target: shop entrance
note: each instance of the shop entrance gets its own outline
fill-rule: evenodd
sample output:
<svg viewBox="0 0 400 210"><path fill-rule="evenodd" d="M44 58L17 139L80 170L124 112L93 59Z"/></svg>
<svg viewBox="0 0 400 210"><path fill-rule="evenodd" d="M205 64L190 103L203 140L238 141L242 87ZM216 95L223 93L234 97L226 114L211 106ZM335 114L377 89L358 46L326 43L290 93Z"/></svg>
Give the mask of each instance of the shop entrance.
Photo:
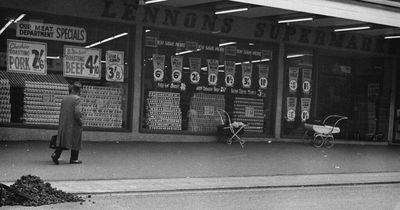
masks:
<svg viewBox="0 0 400 210"><path fill-rule="evenodd" d="M386 78L383 59L372 57L334 57L326 55L321 55L318 60L316 105L315 110L316 118L323 118L332 114L347 116L350 119L342 122L339 126L341 131L335 138L349 140L378 141L383 141L387 139L386 135L388 127L389 99L390 90L390 81L384 82L390 78Z"/></svg>

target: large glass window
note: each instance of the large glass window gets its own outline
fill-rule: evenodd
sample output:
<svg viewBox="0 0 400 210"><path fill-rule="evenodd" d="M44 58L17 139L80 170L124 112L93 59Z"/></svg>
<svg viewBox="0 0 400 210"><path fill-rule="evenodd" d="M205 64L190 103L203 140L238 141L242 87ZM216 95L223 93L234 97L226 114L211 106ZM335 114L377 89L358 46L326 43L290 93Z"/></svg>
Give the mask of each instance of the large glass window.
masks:
<svg viewBox="0 0 400 210"><path fill-rule="evenodd" d="M218 125L222 123L217 111L226 110L234 121L246 122L250 125L245 128L246 135L253 135L272 136L274 102L273 101L275 66L273 48L270 44L220 37L216 35L209 35L194 33L154 29L149 28L145 30L143 52L143 95L141 127L143 131L160 132L168 132L208 134L215 134Z"/></svg>
<svg viewBox="0 0 400 210"><path fill-rule="evenodd" d="M4 29L0 35L0 50L1 58L0 67L1 89L2 93L0 123L5 126L12 126L27 125L35 127L58 125L58 119L60 103L64 95L68 94L70 84L79 80L83 86L81 97L83 98L83 115L84 127L91 129L114 129L129 128L128 118L130 111L128 100L129 84L133 69L132 59L130 59L133 46L129 40L134 40L133 27L123 24L62 16L53 16L23 11L0 8L1 25Z"/></svg>

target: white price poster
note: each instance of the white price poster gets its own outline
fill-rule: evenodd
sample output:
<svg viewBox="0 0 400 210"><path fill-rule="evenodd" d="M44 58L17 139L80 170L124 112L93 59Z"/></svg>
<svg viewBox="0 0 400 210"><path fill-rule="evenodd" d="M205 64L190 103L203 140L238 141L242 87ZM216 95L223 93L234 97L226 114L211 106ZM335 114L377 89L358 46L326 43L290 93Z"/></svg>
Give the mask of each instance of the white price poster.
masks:
<svg viewBox="0 0 400 210"><path fill-rule="evenodd" d="M46 61L47 53L47 43L25 41L19 40L7 39L7 71L34 74L43 74L43 75L47 74L47 59Z"/></svg>
<svg viewBox="0 0 400 210"><path fill-rule="evenodd" d="M297 91L298 86L298 82L299 68L297 67L289 67L289 92L293 92L292 93Z"/></svg>
<svg viewBox="0 0 400 210"><path fill-rule="evenodd" d="M215 86L217 85L218 75L218 69L219 61L215 59L207 59L208 69L208 84L211 86Z"/></svg>
<svg viewBox="0 0 400 210"><path fill-rule="evenodd" d="M302 85L303 93L308 94L310 94L311 88L312 69L302 69Z"/></svg>
<svg viewBox="0 0 400 210"><path fill-rule="evenodd" d="M164 76L165 62L165 55L158 54L154 54L152 55L153 65L153 73L154 81L159 82L163 81Z"/></svg>
<svg viewBox="0 0 400 210"><path fill-rule="evenodd" d="M252 64L250 63L242 63L242 84L244 88L250 88L251 86L252 68Z"/></svg>
<svg viewBox="0 0 400 210"><path fill-rule="evenodd" d="M232 87L234 86L235 78L235 62L233 61L225 61L225 83L226 87Z"/></svg>
<svg viewBox="0 0 400 210"><path fill-rule="evenodd" d="M269 68L270 67L266 64L259 64L259 87L262 89L267 89L268 85Z"/></svg>
<svg viewBox="0 0 400 210"><path fill-rule="evenodd" d="M288 122L292 122L295 121L296 115L297 99L296 97L287 97L287 108L286 119Z"/></svg>
<svg viewBox="0 0 400 210"><path fill-rule="evenodd" d="M180 83L182 78L183 58L182 56L171 56L171 61L172 73L171 78L172 76L172 82L175 83Z"/></svg>
<svg viewBox="0 0 400 210"><path fill-rule="evenodd" d="M107 81L118 82L123 82L124 80L124 52L122 51L106 51L106 74L107 72L106 79Z"/></svg>
<svg viewBox="0 0 400 210"><path fill-rule="evenodd" d="M190 80L192 84L199 84L200 80L200 76L201 62L201 58L190 57L189 59L190 69Z"/></svg>
<svg viewBox="0 0 400 210"><path fill-rule="evenodd" d="M309 119L310 110L311 104L311 98L301 98L301 116L302 122L304 122L308 119Z"/></svg>
<svg viewBox="0 0 400 210"><path fill-rule="evenodd" d="M88 79L92 79L101 80L101 67L100 63L101 55L101 49L89 48L80 47L74 46L64 46L63 69L63 73L64 77L84 78Z"/></svg>

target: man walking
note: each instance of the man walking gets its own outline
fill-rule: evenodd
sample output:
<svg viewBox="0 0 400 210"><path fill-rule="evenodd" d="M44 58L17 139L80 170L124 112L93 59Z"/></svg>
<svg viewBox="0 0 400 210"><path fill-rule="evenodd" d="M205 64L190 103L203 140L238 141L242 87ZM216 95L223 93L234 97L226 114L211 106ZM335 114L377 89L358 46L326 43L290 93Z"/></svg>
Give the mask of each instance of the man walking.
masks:
<svg viewBox="0 0 400 210"><path fill-rule="evenodd" d="M70 90L70 94L63 99L61 103L61 107L59 121L58 133L56 143L56 148L55 152L51 156L53 162L58 165L59 163L58 159L59 159L63 150L67 150L71 149L70 164L79 164L83 161L78 160L79 152L82 146L81 138L82 132L82 124L81 101L80 95L81 87L81 83L75 82L72 86Z"/></svg>

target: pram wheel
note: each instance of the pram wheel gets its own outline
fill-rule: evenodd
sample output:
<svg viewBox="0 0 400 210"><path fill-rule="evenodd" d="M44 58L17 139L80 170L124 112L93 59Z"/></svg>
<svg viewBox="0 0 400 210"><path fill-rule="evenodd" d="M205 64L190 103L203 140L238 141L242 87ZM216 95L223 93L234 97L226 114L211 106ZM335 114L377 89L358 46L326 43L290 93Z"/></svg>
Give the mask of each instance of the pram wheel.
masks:
<svg viewBox="0 0 400 210"><path fill-rule="evenodd" d="M314 144L312 145L318 148L323 146L322 145L324 144L324 137L321 135L315 135L312 143Z"/></svg>
<svg viewBox="0 0 400 210"><path fill-rule="evenodd" d="M333 147L334 143L334 138L333 136L329 136L327 137L326 138L324 143L324 147L329 148Z"/></svg>

